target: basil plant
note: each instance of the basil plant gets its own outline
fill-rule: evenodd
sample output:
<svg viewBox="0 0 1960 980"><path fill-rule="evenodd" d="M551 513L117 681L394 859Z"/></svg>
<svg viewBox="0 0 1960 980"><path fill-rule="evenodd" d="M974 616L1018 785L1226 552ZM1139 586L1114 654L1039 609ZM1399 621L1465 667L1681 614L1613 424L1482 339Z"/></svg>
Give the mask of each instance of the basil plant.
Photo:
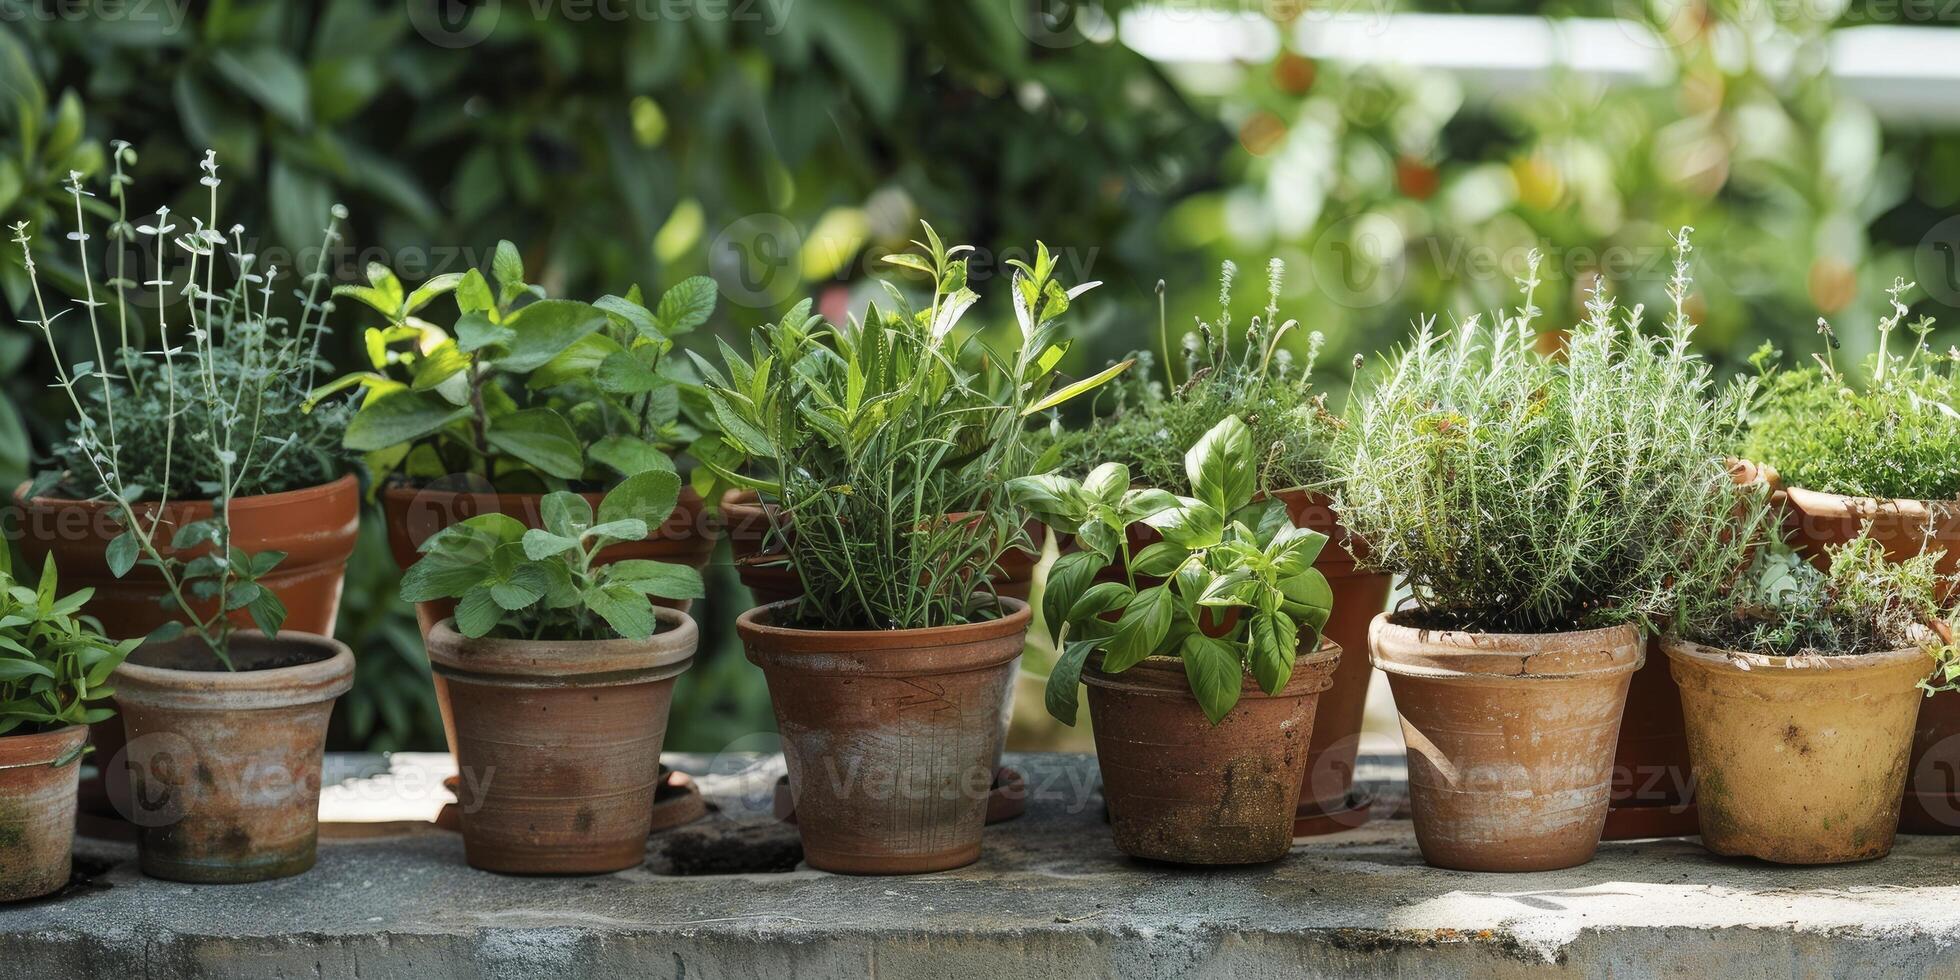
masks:
<svg viewBox="0 0 1960 980"><path fill-rule="evenodd" d="M1192 691L1209 720L1216 725L1238 702L1247 671L1265 693L1277 693L1289 682L1299 648L1316 649L1332 607L1332 590L1313 564L1328 538L1319 532L1294 526L1282 501L1257 497L1257 456L1249 428L1236 416L1228 416L1200 438L1184 457L1193 497L1181 497L1160 489L1132 488L1125 465L1102 463L1080 481L1052 474L1019 478L1009 484L1014 500L1060 532L1073 532L1080 549L1057 558L1048 574L1042 612L1061 655L1049 678L1045 698L1050 713L1067 725L1075 723L1079 677L1091 653L1100 653L1099 671L1119 674L1151 656L1180 657ZM1137 523L1154 530L1160 539L1131 553Z"/></svg>

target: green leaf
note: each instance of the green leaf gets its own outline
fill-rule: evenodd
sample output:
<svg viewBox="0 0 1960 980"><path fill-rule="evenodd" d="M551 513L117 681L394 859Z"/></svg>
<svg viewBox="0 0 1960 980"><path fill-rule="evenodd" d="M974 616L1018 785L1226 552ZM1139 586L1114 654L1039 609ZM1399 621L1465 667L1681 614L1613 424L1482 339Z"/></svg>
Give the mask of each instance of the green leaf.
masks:
<svg viewBox="0 0 1960 980"><path fill-rule="evenodd" d="M109 543L106 550L105 556L109 569L116 578L121 578L135 566L139 556L140 548L136 533L126 529Z"/></svg>
<svg viewBox="0 0 1960 980"><path fill-rule="evenodd" d="M652 313L639 303L616 295L607 295L595 301L593 305L628 325L637 335L656 342L663 342L668 339L662 332Z"/></svg>
<svg viewBox="0 0 1960 980"><path fill-rule="evenodd" d="M473 360L469 354L462 352L454 341L445 341L416 362L410 389L419 392L433 389L450 378L470 368Z"/></svg>
<svg viewBox="0 0 1960 980"><path fill-rule="evenodd" d="M630 353L618 352L607 355L596 371L596 379L601 389L611 394L624 395L640 395L673 383L669 380L659 375Z"/></svg>
<svg viewBox="0 0 1960 980"><path fill-rule="evenodd" d="M1083 494L1092 501L1114 508L1129 490L1130 475L1127 467L1122 464L1110 462L1097 465L1085 478L1081 486Z"/></svg>
<svg viewBox="0 0 1960 980"><path fill-rule="evenodd" d="M0 681L16 681L31 677L43 677L53 679L56 675L51 668L35 660L8 658L0 658Z"/></svg>
<svg viewBox="0 0 1960 980"><path fill-rule="evenodd" d="M430 278L410 293L404 303L404 310L410 314L417 312L438 297L452 292L460 285L464 278L463 274L447 273Z"/></svg>
<svg viewBox="0 0 1960 980"><path fill-rule="evenodd" d="M1275 575L1281 578L1289 578L1300 574L1311 568L1328 540L1325 534L1305 528L1288 528L1275 536L1266 550L1267 557L1272 561Z"/></svg>
<svg viewBox="0 0 1960 980"><path fill-rule="evenodd" d="M1165 511L1178 507L1182 501L1178 496L1167 491L1154 488L1127 490L1118 501L1117 512L1125 524L1143 521Z"/></svg>
<svg viewBox="0 0 1960 980"><path fill-rule="evenodd" d="M584 472L584 462L577 434L564 418L551 409L536 408L520 410L492 418L485 436L488 444L549 475L565 479L576 479Z"/></svg>
<svg viewBox="0 0 1960 980"><path fill-rule="evenodd" d="M1181 498L1177 506L1156 513L1145 519L1144 523L1155 529L1168 541L1192 551L1197 551L1213 547L1222 541L1224 528L1221 513L1207 504L1191 498Z"/></svg>
<svg viewBox="0 0 1960 980"><path fill-rule="evenodd" d="M1277 693L1289 680L1295 661L1299 639L1297 626L1285 613L1263 611L1252 614L1248 638L1248 653L1252 672L1261 689L1269 694Z"/></svg>
<svg viewBox="0 0 1960 980"><path fill-rule="evenodd" d="M1136 574L1162 578L1170 576L1190 557L1191 552L1182 546L1169 541L1160 541L1147 546L1133 556L1131 566Z"/></svg>
<svg viewBox="0 0 1960 980"><path fill-rule="evenodd" d="M526 287L524 266L521 255L515 245L507 240L499 240L492 259L492 274L500 288L502 301L507 303L522 293Z"/></svg>
<svg viewBox="0 0 1960 980"><path fill-rule="evenodd" d="M487 313L495 308L496 304L494 296L481 272L472 268L464 274L456 289L455 296L459 312L465 315L472 313Z"/></svg>
<svg viewBox="0 0 1960 980"><path fill-rule="evenodd" d="M656 618L650 601L646 595L624 584L612 583L585 591L584 598L588 608L605 620L610 627L624 639L644 639L652 634L656 625Z"/></svg>
<svg viewBox="0 0 1960 980"><path fill-rule="evenodd" d="M706 595L702 579L698 570L685 565L649 560L634 559L616 562L602 567L606 582L624 585L644 594L671 600L702 598Z"/></svg>
<svg viewBox="0 0 1960 980"><path fill-rule="evenodd" d="M627 478L607 493L599 508L598 518L603 523L637 518L650 526L659 526L671 515L677 503L680 485L679 475L671 471L650 470Z"/></svg>
<svg viewBox="0 0 1960 980"><path fill-rule="evenodd" d="M539 561L554 557L579 547L579 541L575 538L562 536L542 529L529 529L522 541L525 556L534 561Z"/></svg>
<svg viewBox="0 0 1960 980"><path fill-rule="evenodd" d="M1209 721L1215 726L1228 714L1241 697L1243 668L1231 644L1196 631L1185 637L1180 649L1189 686Z"/></svg>
<svg viewBox="0 0 1960 980"><path fill-rule="evenodd" d="M309 95L305 73L293 56L283 49L271 43L244 49L220 48L211 57L211 64L225 80L293 127L303 130L310 126Z"/></svg>
<svg viewBox="0 0 1960 980"><path fill-rule="evenodd" d="M671 457L657 446L636 437L621 435L612 435L599 440L589 448L588 455L593 461L611 468L628 477L650 471L675 472L675 466Z"/></svg>
<svg viewBox="0 0 1960 980"><path fill-rule="evenodd" d="M1008 483L1010 498L1017 506L1030 511L1050 524L1065 527L1072 526L1087 518L1087 509L1083 503L1080 483L1074 480L1054 473L1015 478Z"/></svg>
<svg viewBox="0 0 1960 980"><path fill-rule="evenodd" d="M469 410L452 404L436 393L397 389L371 395L348 424L343 440L345 448L359 452L377 451L413 442L437 431L448 425L469 418Z"/></svg>
<svg viewBox="0 0 1960 980"><path fill-rule="evenodd" d="M565 384L594 380L599 368L612 356L627 356L617 342L603 333L595 333L584 336L546 363L531 373L525 382L528 389L541 390Z"/></svg>
<svg viewBox="0 0 1960 980"><path fill-rule="evenodd" d="M1314 647L1318 645L1319 636L1330 616L1334 600L1330 585L1322 573L1310 568L1301 574L1279 580L1278 587L1283 595L1282 610L1311 632Z"/></svg>
<svg viewBox="0 0 1960 980"><path fill-rule="evenodd" d="M248 614L257 628L268 636L275 635L281 630L288 616L288 609L272 589L263 589L247 607Z"/></svg>
<svg viewBox="0 0 1960 980"><path fill-rule="evenodd" d="M582 495L566 491L556 491L545 496L540 504L540 514L545 530L559 536L576 540L594 523L593 510L588 500Z"/></svg>
<svg viewBox="0 0 1960 980"><path fill-rule="evenodd" d="M600 329L607 323L606 313L589 304L566 300L545 300L529 304L511 315L502 323L513 335L505 346L508 352L495 360L494 365L501 370L521 374L530 372L548 363L583 337Z"/></svg>
<svg viewBox="0 0 1960 980"><path fill-rule="evenodd" d="M1117 622L1115 631L1102 645L1105 655L1102 670L1111 673L1118 673L1154 654L1160 653L1168 635L1176 604L1168 588L1158 586L1137 592L1124 609Z"/></svg>
<svg viewBox="0 0 1960 980"><path fill-rule="evenodd" d="M714 280L706 276L693 276L671 287L662 297L654 314L662 332L667 338L690 332L705 322L713 311L717 298L717 287Z"/></svg>
<svg viewBox="0 0 1960 980"><path fill-rule="evenodd" d="M1137 593L1124 582L1098 582L1089 587L1068 611L1067 618L1072 624L1083 624L1090 620L1094 620L1110 610L1123 608Z"/></svg>
<svg viewBox="0 0 1960 980"><path fill-rule="evenodd" d="M508 580L490 585L489 591L492 599L502 610L515 612L525 609L543 597L545 593L544 574L533 566L520 566Z"/></svg>
<svg viewBox="0 0 1960 980"><path fill-rule="evenodd" d="M599 523L585 532L581 539L596 541L601 546L612 543L646 540L650 532L646 522L636 518L631 518Z"/></svg>
<svg viewBox="0 0 1960 980"><path fill-rule="evenodd" d="M1256 491L1256 466L1250 430L1237 416L1228 416L1206 433L1185 455L1187 475L1195 497L1207 503L1220 515L1232 512L1248 503Z"/></svg>
<svg viewBox="0 0 1960 980"><path fill-rule="evenodd" d="M490 576L490 569L485 564L461 563L443 556L433 555L418 559L402 576L398 590L399 598L410 603L460 597Z"/></svg>
<svg viewBox="0 0 1960 980"><path fill-rule="evenodd" d="M1078 381L1053 392L1022 410L1021 415L1025 417L1059 406L1109 381L1134 364L1134 359L1127 359L1089 378Z"/></svg>
<svg viewBox="0 0 1960 980"><path fill-rule="evenodd" d="M1049 675L1044 694L1045 705L1051 716L1072 727L1077 721L1080 677L1088 656L1096 646L1095 641L1077 641L1066 643Z"/></svg>
<svg viewBox="0 0 1960 980"><path fill-rule="evenodd" d="M1051 638L1055 638L1070 619L1075 604L1093 583L1095 577L1106 565L1105 559L1093 551L1075 551L1058 557L1048 569L1042 603L1042 614Z"/></svg>
<svg viewBox="0 0 1960 980"><path fill-rule="evenodd" d="M496 602L489 586L477 586L468 590L458 602L455 615L456 627L463 635L474 638L485 636L503 619L504 611Z"/></svg>

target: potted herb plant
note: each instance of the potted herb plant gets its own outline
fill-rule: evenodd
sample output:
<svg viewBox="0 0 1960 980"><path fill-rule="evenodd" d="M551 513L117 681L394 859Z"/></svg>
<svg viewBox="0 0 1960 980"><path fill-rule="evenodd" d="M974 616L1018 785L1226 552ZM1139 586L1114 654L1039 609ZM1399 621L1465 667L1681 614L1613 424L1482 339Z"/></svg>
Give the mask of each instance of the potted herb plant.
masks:
<svg viewBox="0 0 1960 980"><path fill-rule="evenodd" d="M1710 368L1690 351L1684 275L1671 288L1676 307L1660 332L1642 333L1637 310L1626 314L1596 291L1584 320L1550 344L1533 329L1536 254L1524 279L1525 305L1489 326L1474 316L1447 334L1425 321L1353 414L1337 511L1348 530L1367 541L1366 565L1404 576L1413 605L1375 618L1370 635L1372 661L1388 673L1410 750L1410 784L1418 844L1430 864L1461 870L1515 871L1552 869L1585 863L1595 851L1607 812L1614 749L1631 677L1643 664L1642 627L1664 606L1667 590L1690 577L1733 572L1698 561L1708 550L1690 545L1719 535L1737 489L1722 465L1741 420L1742 388L1711 392Z"/></svg>
<svg viewBox="0 0 1960 980"><path fill-rule="evenodd" d="M642 540L674 511L681 487L677 474L660 469L631 476L607 493L595 512L584 496L560 490L544 496L540 529L503 514L481 514L444 529L422 544L423 555L404 575L401 592L407 601L454 600L456 615L436 624L427 641L437 683L451 708L466 859L475 868L517 874L583 874L623 870L643 862L674 679L690 665L696 649L697 629L686 613L653 605L702 596L700 573L688 565L640 559L599 562L605 547Z"/></svg>
<svg viewBox="0 0 1960 980"><path fill-rule="evenodd" d="M1089 427L1061 434L1054 447L1059 472L1083 474L1102 461L1120 462L1144 486L1186 489L1183 450L1226 417L1238 416L1250 431L1262 487L1283 503L1295 525L1323 532L1330 539L1315 564L1334 590L1334 610L1324 632L1345 650L1364 650L1369 621L1386 606L1391 577L1356 565L1355 554L1362 545L1342 528L1329 504L1334 472L1331 458L1346 422L1327 408L1327 394L1317 388L1315 371L1325 338L1317 331L1307 333L1304 358L1298 359L1283 341L1302 335L1298 322L1280 314L1285 265L1275 258L1267 264L1266 306L1238 330L1231 309L1237 266L1227 261L1220 274L1220 312L1214 321L1199 321L1173 353L1160 299L1159 351L1164 367L1160 378L1152 373L1154 358L1148 351L1134 354L1140 365L1096 395L1108 408ZM1296 836L1335 832L1366 822L1369 801L1352 793L1353 771L1371 671L1363 656L1340 660L1331 688L1319 697L1294 832ZM1132 525L1137 548L1151 544L1158 536L1145 524ZM1112 581L1124 575L1120 559L1104 572Z"/></svg>
<svg viewBox="0 0 1960 980"><path fill-rule="evenodd" d="M1813 365L1793 370L1773 370L1778 352L1766 347L1754 359L1766 374L1763 393L1753 412L1744 454L1768 469L1781 488L1785 533L1793 548L1821 569L1829 569L1829 548L1868 535L1896 562L1929 551L1941 552L1941 602L1953 598L1953 574L1960 569L1960 373L1960 349L1935 354L1926 343L1935 323L1923 317L1907 325L1905 297L1913 285L1897 280L1890 290L1891 312L1877 323L1878 346L1855 379L1837 365L1834 353L1841 343L1828 321L1818 320L1827 349ZM1901 824L1908 833L1960 834L1960 789L1952 774L1960 768L1960 692L1930 696L1921 704ZM1912 336L1908 344L1895 337L1902 327Z"/></svg>
<svg viewBox="0 0 1960 980"><path fill-rule="evenodd" d="M1955 652L1938 595L1951 591L1952 581L1937 570L1944 556L1935 550L1890 563L1878 538L1862 537L1826 547L1827 571L1819 571L1784 547L1759 548L1746 574L1707 583L1683 599L1664 649L1679 683L1697 781L1702 842L1716 853L1799 865L1835 863L1880 858L1890 851L1896 830L1923 684L1937 656L1951 663Z"/></svg>
<svg viewBox="0 0 1960 980"><path fill-rule="evenodd" d="M139 641L105 639L96 623L78 612L92 596L88 589L58 597L55 563L46 557L38 584L33 589L13 579L5 549L0 551L0 802L0 903L42 896L69 883L80 765L90 724L106 720L114 713L103 702L114 690L108 685L112 673Z"/></svg>
<svg viewBox="0 0 1960 980"><path fill-rule="evenodd" d="M364 392L345 433L345 447L363 453L379 484L392 549L402 568L414 563L419 546L446 526L479 514L504 513L531 527L541 527L545 494L570 489L596 508L606 488L642 472L676 472L675 455L684 451L698 459L724 456L697 384L672 353L675 340L706 322L717 299L713 280L697 276L675 285L649 310L637 288L590 303L547 297L543 288L527 282L519 250L508 241L497 244L488 279L478 270L438 276L409 291L385 266L369 265L367 286L339 286L335 295L359 301L386 317L387 325L365 331L370 369L346 374L312 392L315 403L354 388ZM672 515L641 541L615 542L600 559L679 561L700 568L712 553L717 530L703 509L702 490L719 494L710 470L698 467ZM449 330L423 319L428 306L446 295L453 299L459 316ZM431 601L417 604L424 633L455 611L450 603Z"/></svg>
<svg viewBox="0 0 1960 980"><path fill-rule="evenodd" d="M133 232L157 238L155 354L122 343L119 364L65 360L32 261L24 225L14 236L26 255L35 320L56 362L56 381L79 419L74 435L87 469L67 475L104 507L118 531L103 547L103 561L116 576L142 566L160 582L165 621L111 673L122 724L127 781L110 762L107 788L138 827L139 863L146 874L189 882L254 881L300 873L315 863L321 759L332 702L352 685L353 657L345 646L322 635L282 630L288 608L269 583L287 556L278 551L250 551L235 527L238 491L262 479L292 442L268 428L261 385L228 383L227 359L243 356L246 370L298 376L308 367L307 337L280 338L266 309L279 270L256 271L254 256L243 251L244 230L217 231L217 162L207 153L202 183L210 190L209 223L195 219L176 237L167 212ZM131 393L149 391L186 406L164 415L161 444L140 447L167 462L177 458L180 440L204 456L193 468L211 474L209 515L190 518L168 498L171 482L139 486L123 460L139 450L122 445L123 422L151 409L131 406ZM92 281L80 302L92 315L100 308ZM184 261L181 279L165 268L165 251ZM120 302L128 280L119 274L110 289ZM87 269L87 234L74 232ZM217 269L222 264L233 282L220 290ZM92 339L101 346L102 325L91 319ZM162 378L152 389L130 378ZM168 302L174 288L183 292L181 306ZM70 188L79 202L82 191L77 177Z"/></svg>
<svg viewBox="0 0 1960 980"><path fill-rule="evenodd" d="M1031 614L1025 602L997 595L990 580L1004 552L1027 543L1025 514L1006 497L1006 482L1029 472L1025 420L1106 380L1110 372L1055 389L1060 316L1088 285L1067 289L1055 279L1051 254L1039 246L1032 264L1018 263L1009 290L1019 328L1010 346L987 347L959 323L980 297L967 285L963 246L948 249L928 227L922 255L894 256L889 261L930 277L930 302L916 308L896 284L886 283L890 302L841 327L812 316L807 301L755 335L749 356L724 348L721 368L700 364L725 439L773 480L725 472L731 482L757 490L802 586L800 598L749 610L737 622L749 658L764 669L783 742L805 859L818 869L855 873L915 873L961 866L977 859L989 791L1002 742L1005 702Z"/></svg>
<svg viewBox="0 0 1960 980"><path fill-rule="evenodd" d="M1132 856L1193 864L1238 864L1278 860L1290 847L1318 699L1331 685L1343 651L1321 635L1334 601L1327 580L1313 565L1328 536L1294 524L1282 501L1256 500L1259 448L1244 421L1230 415L1199 439L1186 455L1186 477L1195 497L1180 497L1157 489L1133 489L1124 464L1102 463L1082 481L1051 475L1019 478L1011 487L1017 498L1045 520L1075 530L1082 549L1059 558L1048 580L1042 608L1061 656L1050 678L1046 697L1051 713L1068 725L1075 721L1078 679L1087 683L1110 820L1118 847ZM1139 522L1156 530L1162 539L1132 554L1128 530ZM1121 581L1096 581L1103 570L1119 568Z"/></svg>

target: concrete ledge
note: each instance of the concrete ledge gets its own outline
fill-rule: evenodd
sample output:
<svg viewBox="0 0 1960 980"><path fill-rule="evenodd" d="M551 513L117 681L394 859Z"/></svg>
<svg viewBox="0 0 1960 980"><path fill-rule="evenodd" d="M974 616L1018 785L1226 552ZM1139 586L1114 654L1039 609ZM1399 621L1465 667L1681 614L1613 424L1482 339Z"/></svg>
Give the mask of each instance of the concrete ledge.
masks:
<svg viewBox="0 0 1960 980"><path fill-rule="evenodd" d="M476 872L463 865L458 837L411 821L335 828L314 871L294 879L251 886L185 886L142 878L129 845L85 839L78 848L87 877L55 899L0 909L0 978L131 977L673 977L677 978L888 977L974 978L1093 977L1609 977L1960 976L1960 838L1904 838L1890 859L1858 866L1800 870L1712 858L1692 840L1605 845L1592 865L1557 873L1499 876L1436 871L1421 864L1407 820L1384 820L1341 835L1302 842L1277 866L1201 872L1132 862L1114 850L1101 819L1093 759L1081 756L1011 756L1033 788L1026 817L990 829L982 862L960 871L913 878L849 878L805 870L683 876L663 872L690 867L784 867L796 857L794 830L769 820L767 789L780 769L780 759L675 757L690 771L717 770L702 781L720 812L650 841L648 867L590 879L522 879ZM351 758L335 765L404 786L433 777L417 757ZM1392 804L1399 759L1370 757L1362 772ZM393 798L351 778L329 800L362 792L379 801ZM399 822L377 803L368 815Z"/></svg>

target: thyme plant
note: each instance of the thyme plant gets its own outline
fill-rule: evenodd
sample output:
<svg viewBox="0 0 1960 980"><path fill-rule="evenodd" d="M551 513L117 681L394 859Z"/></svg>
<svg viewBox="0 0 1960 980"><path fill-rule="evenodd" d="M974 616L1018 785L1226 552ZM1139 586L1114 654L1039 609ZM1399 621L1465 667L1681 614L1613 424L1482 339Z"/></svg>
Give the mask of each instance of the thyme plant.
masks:
<svg viewBox="0 0 1960 980"><path fill-rule="evenodd" d="M1935 325L1929 316L1904 325L1907 307L1902 299L1915 285L1897 279L1889 290L1891 311L1877 323L1878 348L1864 364L1863 381L1855 381L1839 368L1834 358L1839 341L1832 326L1820 317L1818 324L1826 346L1810 366L1788 371L1774 370L1780 353L1766 343L1751 359L1766 376L1743 451L1751 459L1775 467L1787 485L1842 495L1950 501L1960 497L1960 372L1960 347L1936 354L1926 342ZM1903 355L1892 341L1903 325L1912 340Z"/></svg>
<svg viewBox="0 0 1960 980"><path fill-rule="evenodd" d="M178 619L151 635L155 641L192 633L227 670L234 614L242 611L263 632L274 635L286 619L284 604L258 581L285 557L279 552L246 553L233 546L228 505L237 496L269 485L292 455L319 448L312 434L273 428L294 403L285 385L302 392L320 363L319 345L326 334L325 262L345 209L334 207L318 262L294 293L303 313L296 326L271 312L279 268L259 268L241 226L218 230L218 162L210 151L200 164L209 204L206 218L191 218L188 229L164 206L146 224L132 224L126 212L135 148L117 142L108 190L118 215L107 229L116 274L98 288L93 274L81 175L73 172L68 184L76 215L75 240L84 289L71 308L50 309L36 271L26 222L13 226L31 285L34 318L27 321L45 340L55 366L55 381L75 413L71 444L60 455L77 467L48 480L109 504L122 530L107 546L106 563L119 578L140 563L157 571L165 585L164 607ZM143 350L142 331L129 310L129 293L139 287L126 261L146 238L155 259L154 272L139 288L155 291L155 350ZM57 340L56 322L79 309L97 358L70 363ZM210 518L177 524L167 520L166 506L189 488L214 507ZM170 265L173 257L183 261L181 276Z"/></svg>
<svg viewBox="0 0 1960 980"><path fill-rule="evenodd" d="M1279 299L1285 280L1285 264L1276 257L1267 263L1266 308L1248 321L1236 350L1231 306L1238 269L1232 261L1225 262L1220 273L1219 314L1213 322L1199 319L1181 340L1179 357L1185 380L1177 381L1159 284L1161 380L1151 374L1157 358L1146 352L1135 353L1140 369L1117 380L1096 397L1112 407L1084 430L1057 435L1058 469L1081 475L1105 460L1121 463L1148 486L1186 489L1183 452L1223 419L1237 415L1249 429L1258 457L1261 487L1276 489L1326 485L1329 475L1328 457L1345 422L1327 408L1325 393L1316 390L1314 371L1325 340L1317 330L1308 334L1305 358L1299 362L1281 340L1299 329L1298 320L1280 317Z"/></svg>
<svg viewBox="0 0 1960 980"><path fill-rule="evenodd" d="M793 611L794 625L816 629L913 629L967 622L992 610L990 574L1009 547L1027 546L1026 515L1007 498L1006 483L1032 471L1025 420L1108 380L1127 364L1056 389L1060 318L1096 282L1066 288L1054 277L1054 258L1038 243L1032 265L1016 261L1010 289L1018 329L1012 349L990 350L979 334L960 331L962 318L981 297L968 286L963 246L946 247L929 225L919 254L888 256L886 262L930 276L930 302L917 309L896 284L885 281L888 302L841 326L825 322L806 301L753 335L748 357L723 343L721 368L695 356L726 440L770 477L714 465L733 483L759 490L806 593Z"/></svg>
<svg viewBox="0 0 1960 980"><path fill-rule="evenodd" d="M1688 228L1675 237L1675 265L1668 291L1673 307L1658 333L1642 332L1643 308L1622 309L1601 290L1590 298L1585 319L1565 334L1559 351L1534 329L1538 258L1534 252L1522 277L1523 305L1487 323L1475 316L1448 332L1426 319L1358 406L1341 454L1345 470L1336 505L1344 526L1367 542L1367 564L1405 577L1417 608L1411 619L1432 627L1497 632L1547 632L1633 621L1647 622L1669 604L1668 590L1688 579L1727 573L1707 557L1732 520L1738 490L1722 464L1739 437L1750 388L1746 381L1716 389L1709 365L1688 349L1694 326L1684 310L1690 284Z"/></svg>

